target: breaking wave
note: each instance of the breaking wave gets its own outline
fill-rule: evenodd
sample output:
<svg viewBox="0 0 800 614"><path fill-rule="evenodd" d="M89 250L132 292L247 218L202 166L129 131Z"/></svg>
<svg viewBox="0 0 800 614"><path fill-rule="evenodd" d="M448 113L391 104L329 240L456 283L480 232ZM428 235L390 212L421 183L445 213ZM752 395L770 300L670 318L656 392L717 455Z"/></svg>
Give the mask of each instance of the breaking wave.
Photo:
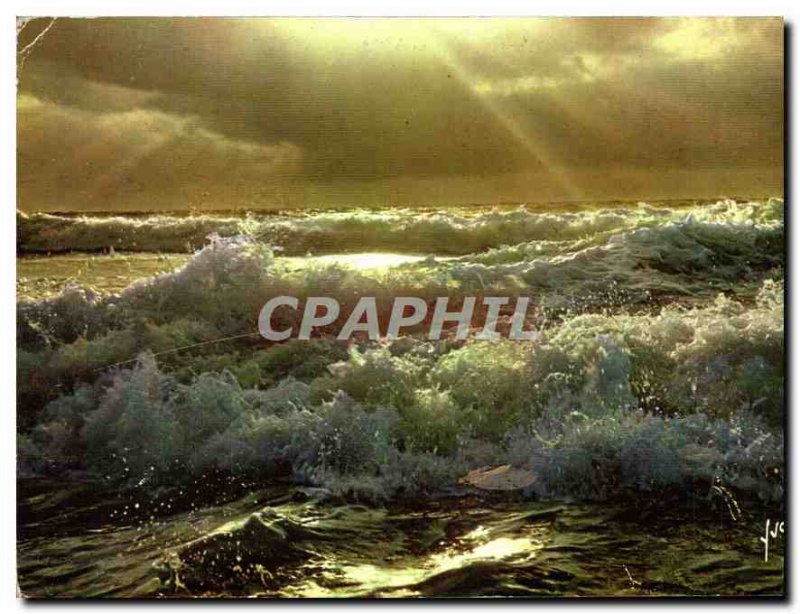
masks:
<svg viewBox="0 0 800 614"><path fill-rule="evenodd" d="M781 496L783 440L779 431L783 402L783 331L782 286L767 282L752 307L721 297L709 306L692 310L666 309L657 315L580 315L548 330L541 344L471 342L461 346L405 338L383 347L344 350L333 341L299 342L215 357L225 368L212 372L214 359L206 355L160 366L152 355L143 354L134 367L114 370L48 403L19 444L24 471L46 472L84 469L105 480L162 483L213 470L239 475L289 473L299 482L320 485L335 493L377 499L444 488L471 467L503 462L534 468L542 475L540 495L560 494L600 499L629 490L652 491L698 481L751 491L770 501ZM21 351L21 370L26 381L37 381L43 369L63 367L64 355L46 366Z"/></svg>
<svg viewBox="0 0 800 614"><path fill-rule="evenodd" d="M495 212L469 217L439 214L417 219L400 213L329 214L298 220L259 220L246 236L213 239L178 270L138 281L115 295L72 286L52 299L18 302L18 406L20 474L79 472L113 484L174 484L212 472L260 476L280 475L342 495L373 500L438 491L472 468L507 463L539 475L533 494L597 499L702 485L748 492L768 501L780 501L783 485L784 322L783 305L784 226L782 200L761 203L723 202L681 210L641 206L629 209L553 213ZM257 314L267 299L280 295L335 297L346 307L362 296L459 296L489 292L531 297L538 308L533 319L543 335L537 343L426 341L412 334L395 342L342 344L326 334L311 341L265 346L257 339ZM465 256L447 261L433 257L367 275L338 265L289 269L264 238L265 226L285 228L298 254L311 245L362 250L375 243L423 251L433 243ZM23 249L42 249L49 243L89 250L91 218L57 222L31 215ZM151 220L104 220L109 228L141 223L140 245L152 246L155 230L173 225ZM220 233L226 223L238 234L241 221L190 219L185 227ZM165 241L189 235L164 231Z"/></svg>
<svg viewBox="0 0 800 614"><path fill-rule="evenodd" d="M691 218L697 221L750 224L783 223L783 202L780 198L764 202L739 202L728 200L695 206L653 206L643 203L633 207L591 208L555 213L522 207L510 210L445 211L393 210L380 211L360 210L302 215L262 215L252 214L242 217L200 215L188 217L157 215L141 217L72 217L47 214L17 214L18 250L22 253L51 253L69 251L104 251L191 252L205 245L211 236L229 237L243 234L280 249L287 255L375 251L461 255L532 241L574 241L637 229Z"/></svg>

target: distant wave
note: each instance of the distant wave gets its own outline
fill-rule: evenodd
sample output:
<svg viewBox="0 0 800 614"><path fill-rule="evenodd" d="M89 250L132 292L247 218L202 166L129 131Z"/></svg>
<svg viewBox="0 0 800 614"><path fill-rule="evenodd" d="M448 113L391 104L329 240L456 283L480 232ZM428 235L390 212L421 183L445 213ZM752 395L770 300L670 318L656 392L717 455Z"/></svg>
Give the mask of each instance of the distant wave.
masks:
<svg viewBox="0 0 800 614"><path fill-rule="evenodd" d="M729 200L688 208L655 207L645 204L632 207L602 208L576 211L498 210L467 216L462 210L442 211L389 210L378 212L362 210L301 216L268 216L224 217L204 215L189 217L160 215L145 217L69 217L47 214L17 215L19 253L78 251L101 251L192 252L206 244L211 236L227 237L244 234L279 249L286 255L295 255L371 251L463 255L531 241L569 241L584 240L599 234L620 232L682 219L689 215L700 221L763 224L783 221L783 201L779 199L741 203Z"/></svg>

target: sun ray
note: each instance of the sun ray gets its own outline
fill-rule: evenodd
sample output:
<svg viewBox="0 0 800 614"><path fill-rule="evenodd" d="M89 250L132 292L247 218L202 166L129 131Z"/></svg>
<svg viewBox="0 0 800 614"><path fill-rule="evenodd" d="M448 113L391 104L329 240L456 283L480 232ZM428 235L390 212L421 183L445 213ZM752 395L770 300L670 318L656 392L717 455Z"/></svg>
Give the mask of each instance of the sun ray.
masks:
<svg viewBox="0 0 800 614"><path fill-rule="evenodd" d="M474 96L477 101L502 125L512 138L530 154L548 175L557 182L568 198L577 199L582 196L579 188L565 170L567 165L556 156L543 134L535 132L532 126L524 126L517 119L508 104L494 97L481 95L475 89L478 79L457 56L445 33L434 29L433 34L434 47L440 59Z"/></svg>

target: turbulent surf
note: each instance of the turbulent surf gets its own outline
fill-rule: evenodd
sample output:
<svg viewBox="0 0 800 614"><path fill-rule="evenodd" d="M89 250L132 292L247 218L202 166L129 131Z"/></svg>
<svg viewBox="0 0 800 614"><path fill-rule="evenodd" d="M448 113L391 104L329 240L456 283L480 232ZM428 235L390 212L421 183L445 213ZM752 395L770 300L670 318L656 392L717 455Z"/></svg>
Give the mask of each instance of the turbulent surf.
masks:
<svg viewBox="0 0 800 614"><path fill-rule="evenodd" d="M776 200L583 205L230 215L94 217L18 215L18 473L20 477L20 585L25 594L124 595L437 595L478 594L564 595L781 593L783 549L774 546L770 565L756 567L764 517L782 518L784 489L784 204ZM389 306L398 296L457 301L469 296L529 297L528 326L541 333L533 340L459 338L455 333L430 341L423 324L397 339L336 338L363 295ZM259 335L258 316L265 302L280 296L332 296L342 307L342 315L314 332L310 340L266 341ZM463 476L496 469L509 480L502 488L483 488ZM125 551L129 565L99 582L97 565ZM653 559L653 543L667 544ZM679 571L678 558L695 572Z"/></svg>

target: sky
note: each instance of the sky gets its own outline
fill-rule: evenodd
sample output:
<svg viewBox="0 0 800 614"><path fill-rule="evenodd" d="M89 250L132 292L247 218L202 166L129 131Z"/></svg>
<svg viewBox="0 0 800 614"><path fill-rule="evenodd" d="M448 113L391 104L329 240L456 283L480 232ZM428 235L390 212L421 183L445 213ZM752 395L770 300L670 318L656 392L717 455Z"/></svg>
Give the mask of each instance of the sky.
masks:
<svg viewBox="0 0 800 614"><path fill-rule="evenodd" d="M783 192L783 21L769 18L671 19L606 18L248 19L169 18L59 19L30 20L18 35L18 208L28 211L216 210L233 208L383 205L422 205L589 200L780 196Z"/></svg>

